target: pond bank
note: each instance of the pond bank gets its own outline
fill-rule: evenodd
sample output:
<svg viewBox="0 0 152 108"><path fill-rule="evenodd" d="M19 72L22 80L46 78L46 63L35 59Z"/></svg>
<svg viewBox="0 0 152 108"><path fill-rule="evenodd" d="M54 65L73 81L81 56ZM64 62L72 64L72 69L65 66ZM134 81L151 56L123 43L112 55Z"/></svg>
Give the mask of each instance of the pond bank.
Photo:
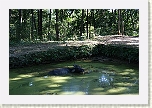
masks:
<svg viewBox="0 0 152 108"><path fill-rule="evenodd" d="M29 52L23 55L13 56L9 57L9 64L10 68L15 68L29 66L39 64L51 63L64 61L71 60L75 60L83 58L89 58L98 56L102 56L124 60L128 61L130 63L138 63L139 61L139 51L138 47L135 47L123 45L110 45L99 44L95 45L91 45L73 46L65 46L53 48L49 49L46 51L41 50L36 52Z"/></svg>

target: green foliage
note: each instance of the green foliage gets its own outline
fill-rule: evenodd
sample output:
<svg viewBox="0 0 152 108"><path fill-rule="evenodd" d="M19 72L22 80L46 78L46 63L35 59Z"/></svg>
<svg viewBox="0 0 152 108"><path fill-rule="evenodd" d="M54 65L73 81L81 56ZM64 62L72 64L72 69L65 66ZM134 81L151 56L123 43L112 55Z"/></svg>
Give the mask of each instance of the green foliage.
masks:
<svg viewBox="0 0 152 108"><path fill-rule="evenodd" d="M138 63L139 61L139 48L130 46L122 45L108 45L100 44L96 46L95 47L92 52L93 52L93 55L98 56L102 56L100 55L105 56L115 58L123 60L128 60L126 61Z"/></svg>
<svg viewBox="0 0 152 108"><path fill-rule="evenodd" d="M89 58L93 56L103 56L115 58L123 60L126 60L130 62L134 62L138 63L139 61L139 49L137 48L127 46L123 46L117 45L116 46L112 45L106 45L100 44L98 45L86 45L80 46L62 47L58 48L50 49L47 51L42 51L38 52L28 53L27 54L14 57L10 57L9 59L10 68L21 67L33 65L37 64L48 63L64 61L71 60L79 59L84 58Z"/></svg>
<svg viewBox="0 0 152 108"><path fill-rule="evenodd" d="M84 16L83 21L81 21L82 15L82 9L58 9L59 11L59 16L58 14L59 19L58 22L60 39L58 40L80 40L93 39L95 35L113 35L118 34L118 10L116 9L88 9L88 20L87 18L86 9L84 9ZM19 10L17 9L9 9L10 13L9 16L10 20L9 25L9 37L10 41L18 42L22 40L31 41L33 41L39 39L42 41L55 40L56 38L56 32L55 28L56 22L56 14L54 9L51 9L51 14L49 11L50 9L42 9L42 37L38 36L39 31L38 30L39 26L38 21L38 9L20 9L21 11L21 19L19 19ZM124 35L134 36L138 36L139 34L139 10L137 9L121 9L121 29L123 28L122 22L124 22ZM86 37L87 31L86 27L88 23L88 31L89 37ZM80 36L81 27L83 24L82 32L83 36ZM73 38L76 37L78 38Z"/></svg>

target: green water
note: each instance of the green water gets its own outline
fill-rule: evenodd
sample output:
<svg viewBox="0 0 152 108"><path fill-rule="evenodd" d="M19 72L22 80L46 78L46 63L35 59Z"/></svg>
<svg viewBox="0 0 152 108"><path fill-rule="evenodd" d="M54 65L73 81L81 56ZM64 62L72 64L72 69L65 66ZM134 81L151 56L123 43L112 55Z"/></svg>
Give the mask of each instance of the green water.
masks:
<svg viewBox="0 0 152 108"><path fill-rule="evenodd" d="M85 70L84 74L70 74L66 76L49 76L45 75L50 71L56 68L71 67L74 63L74 62L63 62L55 64L48 64L29 67L23 68L14 69L10 69L9 76L9 94L12 95L138 95L139 93L139 67L136 65L129 64L125 63L115 62L96 62L89 60L84 60L80 61L75 61L75 64L79 65Z"/></svg>

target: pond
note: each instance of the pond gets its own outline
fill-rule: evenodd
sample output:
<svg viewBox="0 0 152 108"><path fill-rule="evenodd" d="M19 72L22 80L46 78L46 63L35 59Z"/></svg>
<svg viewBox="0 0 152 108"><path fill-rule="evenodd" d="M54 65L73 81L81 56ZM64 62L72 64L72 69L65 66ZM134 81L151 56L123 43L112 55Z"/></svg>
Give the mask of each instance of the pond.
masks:
<svg viewBox="0 0 152 108"><path fill-rule="evenodd" d="M139 95L139 66L134 64L130 64L123 62L114 62L107 61L109 62L104 62L88 60L82 60L78 61L72 61L50 64L46 64L29 67L14 69L10 69L9 76L9 94L12 95ZM70 74L63 76L47 76L47 73L52 70L57 68L72 67L74 63L80 66L85 70L83 74Z"/></svg>

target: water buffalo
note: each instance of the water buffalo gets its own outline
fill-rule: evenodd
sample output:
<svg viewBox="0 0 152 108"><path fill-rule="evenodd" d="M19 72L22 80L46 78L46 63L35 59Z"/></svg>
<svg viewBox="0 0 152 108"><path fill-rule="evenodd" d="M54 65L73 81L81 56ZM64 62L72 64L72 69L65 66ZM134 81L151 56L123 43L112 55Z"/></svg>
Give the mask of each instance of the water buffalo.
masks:
<svg viewBox="0 0 152 108"><path fill-rule="evenodd" d="M83 70L79 65L74 65L74 73L80 73L84 72L84 68Z"/></svg>
<svg viewBox="0 0 152 108"><path fill-rule="evenodd" d="M67 75L69 73L80 73L84 72L84 68L83 70L80 66L77 65L75 65L71 68L62 68L53 70L48 73L48 75L54 75L58 76L63 75Z"/></svg>

